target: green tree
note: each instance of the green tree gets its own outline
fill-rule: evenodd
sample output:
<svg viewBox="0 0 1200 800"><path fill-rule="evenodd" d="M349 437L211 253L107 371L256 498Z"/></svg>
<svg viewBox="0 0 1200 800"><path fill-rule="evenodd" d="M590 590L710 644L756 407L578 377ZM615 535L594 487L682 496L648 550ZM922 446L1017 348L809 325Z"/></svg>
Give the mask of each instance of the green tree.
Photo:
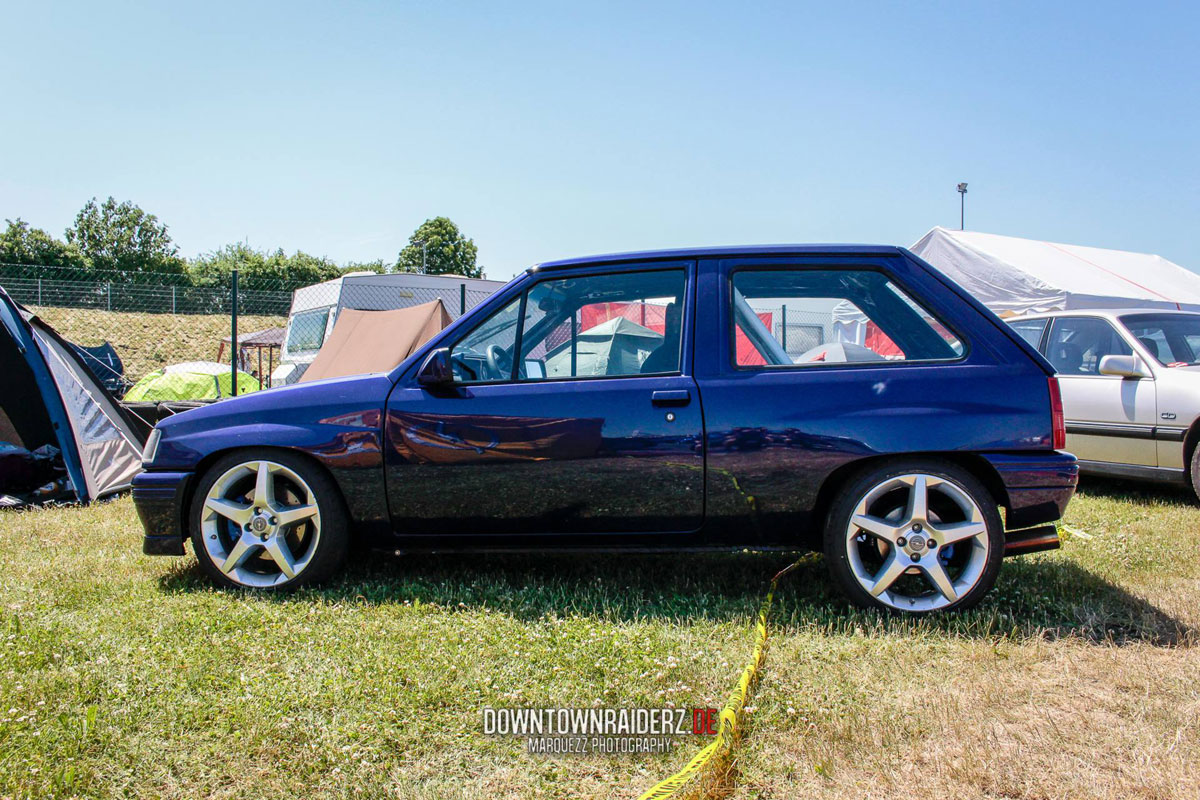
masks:
<svg viewBox="0 0 1200 800"><path fill-rule="evenodd" d="M458 226L446 217L437 217L426 221L414 231L407 246L399 252L396 267L397 271L433 274L453 274L473 278L483 278L483 271L476 263L477 247L472 240L463 236Z"/></svg>
<svg viewBox="0 0 1200 800"><path fill-rule="evenodd" d="M116 270L132 273L171 273L183 275L186 265L169 235L166 225L160 223L155 215L147 213L131 202L117 203L111 196L102 204L98 204L95 198L89 201L77 215L74 225L66 231L66 241L76 246L94 270Z"/></svg>
<svg viewBox="0 0 1200 800"><path fill-rule="evenodd" d="M239 269L239 286L246 288L274 290L289 289L298 284L305 285L338 277L343 271L337 264L327 258L315 256L299 251L289 257L281 248L274 251L260 250L241 242L226 245L214 251L202 255L192 261L189 269L193 282L199 285L227 285L232 268Z"/></svg>
<svg viewBox="0 0 1200 800"><path fill-rule="evenodd" d="M54 267L67 267L83 270L88 267L87 261L77 247L54 237L44 230L32 227L20 217L15 220L6 220L7 227L0 235L0 264L40 265Z"/></svg>
<svg viewBox="0 0 1200 800"><path fill-rule="evenodd" d="M353 261L347 262L341 267L341 273L346 274L354 272L371 272L379 274L383 274L388 272L392 265L388 264L382 259L376 259L368 262L357 262Z"/></svg>

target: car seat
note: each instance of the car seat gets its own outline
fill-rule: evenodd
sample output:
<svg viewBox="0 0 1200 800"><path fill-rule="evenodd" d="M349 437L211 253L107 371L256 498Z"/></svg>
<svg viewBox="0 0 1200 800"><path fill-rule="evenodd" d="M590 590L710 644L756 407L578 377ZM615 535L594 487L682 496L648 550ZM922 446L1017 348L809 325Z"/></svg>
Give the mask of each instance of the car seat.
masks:
<svg viewBox="0 0 1200 800"><path fill-rule="evenodd" d="M1156 341L1148 337L1139 337L1138 340L1147 350L1153 357L1160 361L1164 360L1160 352L1158 344Z"/></svg>
<svg viewBox="0 0 1200 800"><path fill-rule="evenodd" d="M664 316L664 333L663 342L647 356L640 369L640 374L646 374L672 372L679 369L680 336L682 309L678 303L672 302L666 306Z"/></svg>
<svg viewBox="0 0 1200 800"><path fill-rule="evenodd" d="M1049 354L1049 360L1057 372L1065 374L1080 374L1084 356L1080 346L1069 342L1053 344Z"/></svg>

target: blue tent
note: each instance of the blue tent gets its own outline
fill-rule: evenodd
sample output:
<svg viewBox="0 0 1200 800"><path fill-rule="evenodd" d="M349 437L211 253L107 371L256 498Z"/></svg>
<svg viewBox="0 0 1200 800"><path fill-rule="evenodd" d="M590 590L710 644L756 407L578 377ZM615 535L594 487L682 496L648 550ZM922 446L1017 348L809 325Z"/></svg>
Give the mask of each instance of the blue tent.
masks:
<svg viewBox="0 0 1200 800"><path fill-rule="evenodd" d="M90 501L127 488L139 468L142 436L137 422L131 419L85 364L71 344L16 302L0 287L0 499L5 506L44 499ZM47 485L29 485L49 477Z"/></svg>

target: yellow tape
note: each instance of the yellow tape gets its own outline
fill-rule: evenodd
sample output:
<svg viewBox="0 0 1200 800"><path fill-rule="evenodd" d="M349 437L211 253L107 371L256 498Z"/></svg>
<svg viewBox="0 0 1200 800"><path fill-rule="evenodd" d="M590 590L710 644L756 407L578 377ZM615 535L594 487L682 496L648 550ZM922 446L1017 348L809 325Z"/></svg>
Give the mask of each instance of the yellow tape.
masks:
<svg viewBox="0 0 1200 800"><path fill-rule="evenodd" d="M713 740L701 750L678 772L656 784L640 796L638 800L666 800L673 797L717 755L727 751L731 748L749 693L764 659L767 639L767 620L779 580L797 566L797 561L778 572L772 579L766 596L760 608L756 625L756 640L753 652L736 685L721 711L718 730Z"/></svg>

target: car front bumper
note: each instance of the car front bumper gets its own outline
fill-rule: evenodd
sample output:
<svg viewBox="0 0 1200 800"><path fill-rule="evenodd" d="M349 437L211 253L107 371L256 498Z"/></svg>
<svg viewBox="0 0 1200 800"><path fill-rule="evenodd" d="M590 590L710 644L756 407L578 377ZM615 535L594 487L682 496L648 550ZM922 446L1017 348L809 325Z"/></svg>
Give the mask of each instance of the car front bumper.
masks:
<svg viewBox="0 0 1200 800"><path fill-rule="evenodd" d="M1050 453L1026 454L987 454L985 457L997 472L1004 486L1008 498L1006 522L1006 530L1014 531L1056 521L1062 518L1078 483L1079 466L1074 455L1058 451Z"/></svg>
<svg viewBox="0 0 1200 800"><path fill-rule="evenodd" d="M185 534L184 517L187 484L192 473L180 472L143 472L134 477L132 491L134 504L144 529L143 552L148 555L183 555Z"/></svg>

